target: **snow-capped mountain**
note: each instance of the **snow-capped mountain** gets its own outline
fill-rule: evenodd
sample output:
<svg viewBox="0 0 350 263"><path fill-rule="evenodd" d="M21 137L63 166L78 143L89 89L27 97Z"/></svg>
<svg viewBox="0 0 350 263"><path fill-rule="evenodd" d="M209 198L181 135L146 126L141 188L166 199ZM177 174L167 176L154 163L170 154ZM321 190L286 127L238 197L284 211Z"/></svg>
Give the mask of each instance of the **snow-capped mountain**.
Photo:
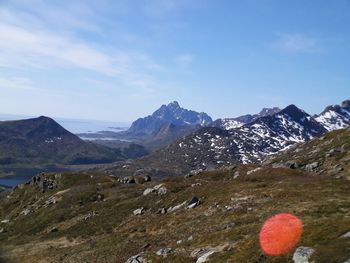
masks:
<svg viewBox="0 0 350 263"><path fill-rule="evenodd" d="M159 132L164 125L172 124L176 126L196 126L198 125L203 127L207 125L212 122L212 118L203 112L198 112L181 108L177 101L173 102L167 105L163 105L151 115L144 118L140 118L133 122L128 132L134 134L144 134L149 135L154 134Z"/></svg>
<svg viewBox="0 0 350 263"><path fill-rule="evenodd" d="M253 121L238 128L226 130L215 127L209 127L200 129L162 150L164 156L173 156L167 161L176 163L183 162L187 163L190 167L201 168L205 168L225 166L236 163L247 163L260 162L267 156L288 148L297 143L309 140L326 132L327 130L311 116L294 105L290 105L284 109L274 114L258 118Z"/></svg>
<svg viewBox="0 0 350 263"><path fill-rule="evenodd" d="M320 123L329 131L344 128L350 125L350 100L346 100L341 103L341 105L334 105L326 107L326 109L320 114L315 117L316 120Z"/></svg>
<svg viewBox="0 0 350 263"><path fill-rule="evenodd" d="M233 129L238 128L244 125L252 122L261 117L268 116L278 113L281 109L277 108L279 107L276 107L272 108L264 108L257 114L252 114L254 115L249 114L234 118L223 118L215 120L210 126L215 127L217 127L225 130L229 130Z"/></svg>

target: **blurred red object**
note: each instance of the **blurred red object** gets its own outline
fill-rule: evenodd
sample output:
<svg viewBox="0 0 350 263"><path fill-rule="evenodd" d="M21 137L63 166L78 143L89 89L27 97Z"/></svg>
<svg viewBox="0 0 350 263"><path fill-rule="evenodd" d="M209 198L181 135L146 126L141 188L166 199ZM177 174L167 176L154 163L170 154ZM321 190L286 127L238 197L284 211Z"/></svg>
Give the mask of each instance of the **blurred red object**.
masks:
<svg viewBox="0 0 350 263"><path fill-rule="evenodd" d="M289 252L297 245L300 240L301 236L303 232L303 222L297 217L291 214L287 213L282 213L274 216L268 219L264 224L260 232L259 238L261 247L265 254L272 256L277 256L285 254Z"/></svg>

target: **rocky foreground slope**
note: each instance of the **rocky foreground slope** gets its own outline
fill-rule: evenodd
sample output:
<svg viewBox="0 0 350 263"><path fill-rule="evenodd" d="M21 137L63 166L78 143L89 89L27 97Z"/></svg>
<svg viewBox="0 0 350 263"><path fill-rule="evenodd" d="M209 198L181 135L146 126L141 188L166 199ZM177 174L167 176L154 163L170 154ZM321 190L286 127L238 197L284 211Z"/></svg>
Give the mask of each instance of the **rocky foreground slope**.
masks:
<svg viewBox="0 0 350 263"><path fill-rule="evenodd" d="M141 174L133 178L120 179L100 173L79 173L45 174L36 177L7 194L0 200L0 257L3 262L133 262L235 262L290 262L307 257L308 261L294 261L301 262L342 263L350 259L350 188L349 145L350 129L333 132L294 149L260 166L250 164L226 167L219 170L198 173L194 175L179 176L159 181L153 181ZM304 222L304 233L297 249L282 257L268 257L260 250L258 238L259 230L266 219L280 212L292 212Z"/></svg>

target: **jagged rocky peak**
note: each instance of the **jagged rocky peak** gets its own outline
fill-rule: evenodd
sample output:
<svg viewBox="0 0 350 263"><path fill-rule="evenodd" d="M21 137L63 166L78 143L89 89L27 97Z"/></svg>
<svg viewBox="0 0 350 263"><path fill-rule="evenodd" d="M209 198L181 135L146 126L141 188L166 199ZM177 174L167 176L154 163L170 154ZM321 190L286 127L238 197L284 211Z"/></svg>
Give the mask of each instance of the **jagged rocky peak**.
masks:
<svg viewBox="0 0 350 263"><path fill-rule="evenodd" d="M307 116L311 116L304 111L293 104L291 104L279 112L279 114L283 115L281 114L287 115L294 119L301 119Z"/></svg>
<svg viewBox="0 0 350 263"><path fill-rule="evenodd" d="M240 116L235 118L226 118L218 119L209 126L217 127L222 129L227 130L235 129L241 127L246 124L248 124L256 120L261 117L270 116L277 113L281 111L281 109L277 107L272 107L274 108L264 108L257 114L252 114L254 115L249 114Z"/></svg>
<svg viewBox="0 0 350 263"><path fill-rule="evenodd" d="M152 134L156 133L165 125L172 124L176 126L194 126L198 125L201 126L205 126L212 122L211 117L207 114L203 112L198 112L182 108L177 101L173 101L167 105L163 105L152 114L144 118L140 118L133 123L128 132L135 134Z"/></svg>
<svg viewBox="0 0 350 263"><path fill-rule="evenodd" d="M275 107L271 108L263 108L258 115L261 117L266 116L272 115L277 113L281 111L282 110L278 107Z"/></svg>
<svg viewBox="0 0 350 263"><path fill-rule="evenodd" d="M345 100L339 105L331 105L326 107L324 111L320 114L315 116L316 120L324 126L329 131L348 127L350 124L350 100Z"/></svg>

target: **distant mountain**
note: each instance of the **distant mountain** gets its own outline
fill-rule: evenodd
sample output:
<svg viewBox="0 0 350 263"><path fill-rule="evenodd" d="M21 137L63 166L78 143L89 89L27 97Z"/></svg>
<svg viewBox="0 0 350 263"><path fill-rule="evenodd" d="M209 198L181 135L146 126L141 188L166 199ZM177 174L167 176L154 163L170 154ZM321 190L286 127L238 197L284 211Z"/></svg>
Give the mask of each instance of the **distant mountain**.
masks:
<svg viewBox="0 0 350 263"><path fill-rule="evenodd" d="M290 105L274 114L260 117L249 123L237 128L228 130L215 127L204 127L149 155L135 161L131 166L130 171L147 167L157 171L161 175L161 171L165 174L179 174L198 169L214 169L239 163L259 163L267 157L283 150L288 149L293 145L310 140L327 132L327 130L311 116L294 105ZM122 174L124 170L118 170L118 173Z"/></svg>
<svg viewBox="0 0 350 263"><path fill-rule="evenodd" d="M220 128L226 130L228 130L238 128L246 124L250 123L259 118L262 117L269 116L278 113L281 109L277 107L273 107L275 108L264 108L257 114L252 114L254 115L249 114L234 118L224 118L215 120L210 126Z"/></svg>
<svg viewBox="0 0 350 263"><path fill-rule="evenodd" d="M51 118L40 116L42 117L23 120L11 121L4 121L0 122L0 165L51 164L80 164L105 163L125 159L120 151L101 146L98 146L90 142L83 141L75 135L66 130Z"/></svg>
<svg viewBox="0 0 350 263"><path fill-rule="evenodd" d="M320 114L315 116L315 119L320 123L328 130L330 131L338 129L344 128L350 125L350 100L346 100L341 103L341 105L334 105L326 107L326 109Z"/></svg>
<svg viewBox="0 0 350 263"><path fill-rule="evenodd" d="M179 106L178 102L175 101L167 105L163 105L151 115L144 118L140 118L133 122L131 126L128 131L128 133L136 135L153 135L159 133L161 129L170 124L181 127L188 126L205 126L212 122L212 118L202 111L201 113L194 111L185 109Z"/></svg>

